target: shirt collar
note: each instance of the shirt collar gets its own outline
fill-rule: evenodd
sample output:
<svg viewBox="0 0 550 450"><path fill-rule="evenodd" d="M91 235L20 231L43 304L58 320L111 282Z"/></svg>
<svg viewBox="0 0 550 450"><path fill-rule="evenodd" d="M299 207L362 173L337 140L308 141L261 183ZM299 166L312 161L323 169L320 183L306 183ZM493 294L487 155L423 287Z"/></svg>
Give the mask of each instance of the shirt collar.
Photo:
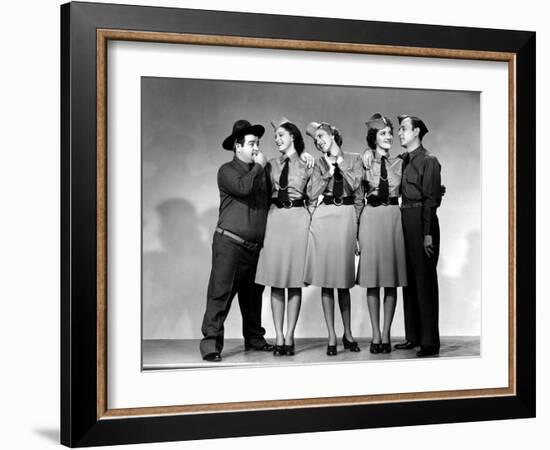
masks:
<svg viewBox="0 0 550 450"><path fill-rule="evenodd" d="M280 163L283 164L284 164L285 160L288 158L290 162L292 162L296 161L299 157L297 151L294 151L291 155L287 157L287 155L281 155L280 159Z"/></svg>
<svg viewBox="0 0 550 450"><path fill-rule="evenodd" d="M411 158L413 158L419 154L425 151L421 143L414 151L410 152Z"/></svg>

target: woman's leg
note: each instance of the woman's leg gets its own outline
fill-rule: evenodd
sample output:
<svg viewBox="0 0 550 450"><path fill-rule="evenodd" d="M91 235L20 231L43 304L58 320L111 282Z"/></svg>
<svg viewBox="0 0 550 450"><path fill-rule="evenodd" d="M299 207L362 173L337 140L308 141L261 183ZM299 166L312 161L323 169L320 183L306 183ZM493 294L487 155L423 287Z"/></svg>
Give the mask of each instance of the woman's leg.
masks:
<svg viewBox="0 0 550 450"><path fill-rule="evenodd" d="M271 303L274 326L276 334L276 345L284 346L284 339L283 328L285 305L285 293L284 289L272 287L271 290Z"/></svg>
<svg viewBox="0 0 550 450"><path fill-rule="evenodd" d="M380 292L379 288L367 288L367 301L372 331L372 342L376 344L381 343L380 320L379 318L380 314Z"/></svg>
<svg viewBox="0 0 550 450"><path fill-rule="evenodd" d="M321 298L322 300L322 305L328 333L328 344L332 346L332 345L336 345L337 341L334 326L334 290L331 288L322 288Z"/></svg>
<svg viewBox="0 0 550 450"><path fill-rule="evenodd" d="M344 335L348 341L353 342L354 340L352 335L351 326L351 307L350 294L349 289L338 289L338 300L344 328Z"/></svg>
<svg viewBox="0 0 550 450"><path fill-rule="evenodd" d="M285 345L294 345L294 334L301 306L302 294L301 288L288 288L288 295L287 318L287 331L285 339Z"/></svg>
<svg viewBox="0 0 550 450"><path fill-rule="evenodd" d="M396 306L397 289L394 287L385 287L384 290L384 316L382 336L382 343L390 343L391 337L390 333Z"/></svg>

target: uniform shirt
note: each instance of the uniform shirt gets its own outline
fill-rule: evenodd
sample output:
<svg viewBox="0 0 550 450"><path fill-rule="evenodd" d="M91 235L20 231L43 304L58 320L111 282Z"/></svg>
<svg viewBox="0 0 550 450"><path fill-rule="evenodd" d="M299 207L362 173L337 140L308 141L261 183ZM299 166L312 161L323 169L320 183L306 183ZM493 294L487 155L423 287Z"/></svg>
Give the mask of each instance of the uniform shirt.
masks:
<svg viewBox="0 0 550 450"><path fill-rule="evenodd" d="M313 169L308 169L298 154L295 152L289 156L288 187L289 200L298 200L307 197L306 186L312 175ZM287 157L284 155L270 160L266 168L271 183L271 194L273 198L277 198L280 187L279 181L284 163Z"/></svg>
<svg viewBox="0 0 550 450"><path fill-rule="evenodd" d="M413 151L402 154L403 164L402 191L402 197L403 203L422 202L423 206L423 229L424 235L430 235L432 218L441 202L441 166L436 157L432 155L421 145Z"/></svg>
<svg viewBox="0 0 550 450"><path fill-rule="evenodd" d="M266 172L260 164L247 164L234 156L233 160L221 166L218 172L218 185L220 193L220 202L218 226L233 233L250 242L262 243L264 238L269 198L267 188Z"/></svg>
<svg viewBox="0 0 550 450"><path fill-rule="evenodd" d="M375 195L379 195L380 172L381 168L381 159L379 155L376 155L369 168L365 168L363 175L363 185L364 191L367 196ZM403 160L400 158L388 158L386 161L387 176L389 188L389 197L398 197L400 194L400 190L402 175L402 168Z"/></svg>
<svg viewBox="0 0 550 450"><path fill-rule="evenodd" d="M346 153L342 152L341 154L343 161L339 166L343 176L343 197L353 196L357 218L360 216L362 206L362 192L361 185L363 169L362 161L360 155L355 153ZM329 164L324 157L320 157L316 161L308 188L308 195L312 204L316 206L319 195L328 196L333 196L334 179L330 174L330 169Z"/></svg>

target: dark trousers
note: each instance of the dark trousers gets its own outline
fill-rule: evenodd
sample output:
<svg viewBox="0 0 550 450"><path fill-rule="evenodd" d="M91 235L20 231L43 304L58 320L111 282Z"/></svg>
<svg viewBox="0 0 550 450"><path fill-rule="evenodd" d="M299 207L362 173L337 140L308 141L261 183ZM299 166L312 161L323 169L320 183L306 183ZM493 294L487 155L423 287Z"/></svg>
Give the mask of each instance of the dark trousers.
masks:
<svg viewBox="0 0 550 450"><path fill-rule="evenodd" d="M440 234L438 220L435 212L432 217L432 228L431 232L434 248L434 255L429 258L425 252L424 247L423 219L421 206L416 208L407 208L402 210L402 222L405 242L407 263L408 286L403 288L406 339L424 346L440 347L438 319L439 311L439 305L438 284L436 267L438 261L440 245Z"/></svg>
<svg viewBox="0 0 550 450"><path fill-rule="evenodd" d="M265 344L264 334L265 330L261 325L262 294L264 287L254 283L259 253L259 249L250 249L235 241L229 237L214 233L212 248L212 265L207 294L206 311L204 315L202 326L203 339L200 344L200 349L202 356L215 351L221 352L223 348L224 330L224 323L229 312L233 298L237 293L242 317L242 331L245 341L255 347Z"/></svg>

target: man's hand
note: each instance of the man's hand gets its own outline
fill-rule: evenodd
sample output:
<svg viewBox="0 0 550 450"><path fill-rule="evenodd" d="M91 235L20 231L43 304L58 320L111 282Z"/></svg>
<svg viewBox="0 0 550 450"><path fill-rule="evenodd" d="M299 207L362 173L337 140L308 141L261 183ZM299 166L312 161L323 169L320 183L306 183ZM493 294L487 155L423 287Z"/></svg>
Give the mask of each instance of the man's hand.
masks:
<svg viewBox="0 0 550 450"><path fill-rule="evenodd" d="M257 153L253 155L253 159L254 163L260 164L263 168L267 164L267 160L265 156L262 152L257 152Z"/></svg>
<svg viewBox="0 0 550 450"><path fill-rule="evenodd" d="M425 235L424 238L424 248L425 252L428 257L432 257L434 254L434 249L433 245L432 236L430 235Z"/></svg>
<svg viewBox="0 0 550 450"><path fill-rule="evenodd" d="M315 160L313 156L310 154L304 151L301 155L300 157L303 162L305 163L307 168L310 169L314 167Z"/></svg>

